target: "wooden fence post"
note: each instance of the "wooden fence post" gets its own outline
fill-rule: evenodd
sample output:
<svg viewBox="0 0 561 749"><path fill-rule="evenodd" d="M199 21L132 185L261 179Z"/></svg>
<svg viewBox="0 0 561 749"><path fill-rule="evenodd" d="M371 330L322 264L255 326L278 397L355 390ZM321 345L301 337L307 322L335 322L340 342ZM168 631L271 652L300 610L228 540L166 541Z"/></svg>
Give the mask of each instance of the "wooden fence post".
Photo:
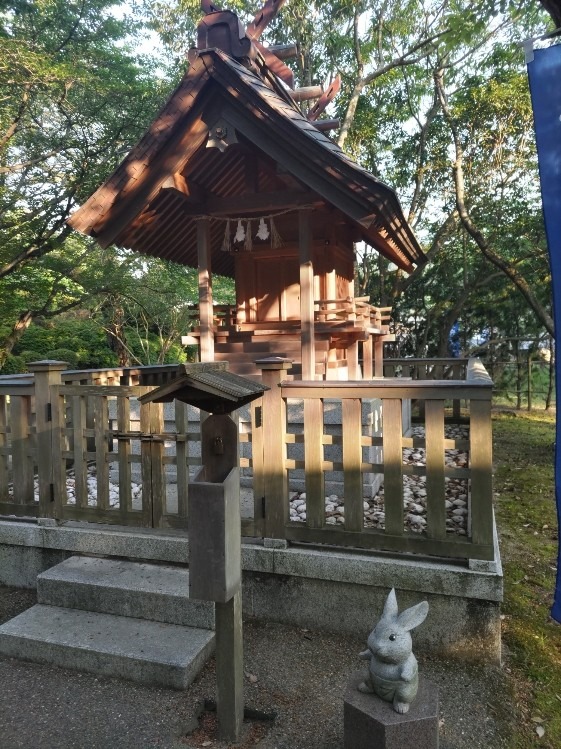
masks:
<svg viewBox="0 0 561 749"><path fill-rule="evenodd" d="M487 546L491 555L493 544L493 477L492 454L492 427L491 414L493 382L480 360L474 358L468 362L466 381L468 385L483 385L485 394L483 399L470 399L470 457L471 483L469 524L473 543Z"/></svg>
<svg viewBox="0 0 561 749"><path fill-rule="evenodd" d="M382 429L384 476L384 495L385 525L386 533L393 535L403 535L404 525L403 500L403 469L402 436L402 400L393 398L384 398L382 404Z"/></svg>
<svg viewBox="0 0 561 749"><path fill-rule="evenodd" d="M29 364L27 369L34 374L35 388L36 431L38 480L39 492L39 513L41 517L56 517L55 508L61 502L61 497L55 498L54 494L55 486L60 485L60 477L57 472L64 471L65 466L60 449L55 449L61 445L62 434L58 435L54 432L61 428L60 419L52 419L59 410L53 402L52 387L62 383L61 372L68 368L68 364L64 362L46 360Z"/></svg>
<svg viewBox="0 0 561 749"><path fill-rule="evenodd" d="M286 405L282 397L280 385L285 373L292 365L292 361L278 357L272 357L256 361L256 365L262 370L262 383L270 388L263 395L263 463L263 478L259 485L264 487L264 505L265 509L264 536L276 539L285 539L285 528L288 518L288 483L285 462Z"/></svg>
<svg viewBox="0 0 561 749"><path fill-rule="evenodd" d="M454 422L459 422L461 415L461 400L456 398L453 401L452 412ZM454 362L452 366L452 379L458 380L462 379L462 365L458 362Z"/></svg>
<svg viewBox="0 0 561 749"><path fill-rule="evenodd" d="M492 548L493 542L493 484L492 451L491 388L489 388L489 397L485 400L470 400L470 456L471 478L471 500L470 504L471 518L471 535L474 544L486 545Z"/></svg>

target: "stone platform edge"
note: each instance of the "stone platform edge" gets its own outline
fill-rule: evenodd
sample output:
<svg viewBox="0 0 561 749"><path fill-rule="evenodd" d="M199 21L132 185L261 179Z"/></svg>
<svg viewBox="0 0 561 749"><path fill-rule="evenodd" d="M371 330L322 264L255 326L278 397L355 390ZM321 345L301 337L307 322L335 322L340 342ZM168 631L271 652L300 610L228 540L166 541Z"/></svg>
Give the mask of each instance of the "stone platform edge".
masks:
<svg viewBox="0 0 561 749"><path fill-rule="evenodd" d="M503 597L503 577L497 535L495 530L495 561L482 563L449 563L415 557L403 558L396 555L370 554L351 551L290 546L286 548L267 548L257 543L243 543L242 548L242 565L245 572L292 576L359 585L396 588L402 590L500 602ZM73 522L47 524L0 520L0 583L16 586L16 582L3 579L8 573L8 554L10 547L27 548L32 556L32 550L108 556L176 564L187 564L189 545L188 534L183 532L97 525ZM17 587L35 587L36 574L53 565L47 564L27 578L24 568L20 570Z"/></svg>
<svg viewBox="0 0 561 749"><path fill-rule="evenodd" d="M396 587L400 610L425 599L430 607L428 620L416 631L415 640L421 651L477 662L499 664L501 660L501 634L500 605L503 595L503 580L497 539L495 534L495 562L454 564L419 558L297 546L272 548L255 542L243 544L242 551L244 616L301 627L366 637L380 614L389 588ZM69 522L58 524L52 521L25 522L0 520L0 584L34 589L38 574L73 555L94 555L168 564L187 565L189 550L188 534L180 531L161 531Z"/></svg>

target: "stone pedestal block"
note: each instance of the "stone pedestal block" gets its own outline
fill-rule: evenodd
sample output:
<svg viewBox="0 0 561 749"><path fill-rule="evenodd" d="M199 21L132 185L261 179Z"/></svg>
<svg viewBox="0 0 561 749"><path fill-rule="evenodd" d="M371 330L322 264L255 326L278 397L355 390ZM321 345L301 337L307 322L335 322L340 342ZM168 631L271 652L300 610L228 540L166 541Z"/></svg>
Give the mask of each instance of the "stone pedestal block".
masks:
<svg viewBox="0 0 561 749"><path fill-rule="evenodd" d="M394 711L391 704L372 694L364 694L358 691L358 684L364 680L365 671L355 672L349 681L344 701L344 749L438 749L438 688L420 675L418 695L405 715L401 715Z"/></svg>

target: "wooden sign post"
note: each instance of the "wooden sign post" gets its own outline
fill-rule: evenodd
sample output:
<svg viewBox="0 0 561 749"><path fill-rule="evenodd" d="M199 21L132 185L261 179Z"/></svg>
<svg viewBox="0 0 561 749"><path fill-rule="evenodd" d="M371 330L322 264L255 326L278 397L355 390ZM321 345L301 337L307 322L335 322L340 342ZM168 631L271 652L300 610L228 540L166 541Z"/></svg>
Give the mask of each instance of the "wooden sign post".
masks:
<svg viewBox="0 0 561 749"><path fill-rule="evenodd" d="M202 468L189 488L188 503L189 533L189 597L215 602L217 707L219 736L224 740L234 742L239 740L244 713L243 690L243 649L241 595L241 534L238 453L238 432L236 424L230 415L211 415L202 423L201 432Z"/></svg>
<svg viewBox="0 0 561 749"><path fill-rule="evenodd" d="M243 692L243 649L241 593L241 534L238 427L230 413L261 396L268 387L228 372L223 365L209 364L185 365L174 380L140 398L143 403L179 400L196 406L210 414L201 424L201 444L202 468L189 486L188 499L189 546L189 594L192 598L215 602L217 703L219 737L229 742L237 742L240 737L244 711Z"/></svg>

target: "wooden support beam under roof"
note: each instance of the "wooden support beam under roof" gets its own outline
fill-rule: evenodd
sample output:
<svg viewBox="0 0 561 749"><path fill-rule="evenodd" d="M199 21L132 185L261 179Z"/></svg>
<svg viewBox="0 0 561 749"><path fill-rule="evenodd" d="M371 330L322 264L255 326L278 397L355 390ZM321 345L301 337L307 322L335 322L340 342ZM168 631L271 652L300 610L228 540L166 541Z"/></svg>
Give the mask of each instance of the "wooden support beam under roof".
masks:
<svg viewBox="0 0 561 749"><path fill-rule="evenodd" d="M167 189L174 190L180 193L187 201L200 208L204 206L206 198L206 194L202 187L201 187L191 180L188 183L180 172L176 172L169 176L162 184L162 189Z"/></svg>
<svg viewBox="0 0 561 749"><path fill-rule="evenodd" d="M338 117L333 119L315 120L313 123L316 128L321 132L325 132L331 130L340 128L341 121Z"/></svg>
<svg viewBox="0 0 561 749"><path fill-rule="evenodd" d="M322 198L313 192L302 192L294 190L287 190L273 193L251 193L226 197L210 196L206 203L206 213L211 216L227 215L231 213L248 213L281 210L301 207L303 205L319 205L323 203Z"/></svg>
<svg viewBox="0 0 561 749"><path fill-rule="evenodd" d="M194 215L203 213L207 216L226 216L230 214L241 215L264 212L299 208L304 205L320 205L324 202L316 193L307 191L285 190L277 192L261 193L249 193L224 197L207 194L206 200L200 203L192 200L190 196L180 192L185 201L186 208L191 211ZM163 189L178 192L175 187L164 185Z"/></svg>

